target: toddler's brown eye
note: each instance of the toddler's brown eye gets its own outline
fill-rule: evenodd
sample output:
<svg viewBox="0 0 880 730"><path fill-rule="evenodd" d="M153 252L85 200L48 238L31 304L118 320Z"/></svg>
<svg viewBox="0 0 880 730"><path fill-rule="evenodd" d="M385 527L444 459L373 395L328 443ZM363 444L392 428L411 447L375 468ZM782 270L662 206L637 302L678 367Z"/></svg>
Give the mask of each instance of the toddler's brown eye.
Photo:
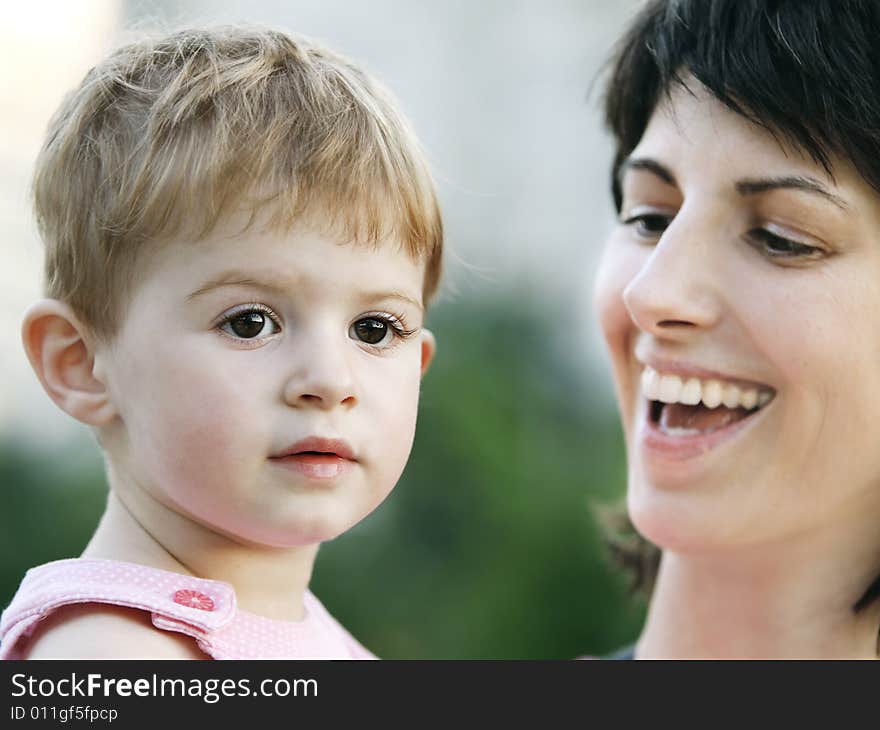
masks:
<svg viewBox="0 0 880 730"><path fill-rule="evenodd" d="M353 326L353 332L356 338L365 343L370 344L380 344L387 337L389 330L389 325L385 322L379 319L373 318L367 318L357 321Z"/></svg>
<svg viewBox="0 0 880 730"><path fill-rule="evenodd" d="M278 329L273 319L265 312L258 310L251 310L235 314L221 325L221 329L237 338L246 339L264 338L275 333Z"/></svg>
<svg viewBox="0 0 880 730"><path fill-rule="evenodd" d="M243 338L251 338L260 334L265 325L265 315L259 312L248 312L233 319L230 324L235 334Z"/></svg>

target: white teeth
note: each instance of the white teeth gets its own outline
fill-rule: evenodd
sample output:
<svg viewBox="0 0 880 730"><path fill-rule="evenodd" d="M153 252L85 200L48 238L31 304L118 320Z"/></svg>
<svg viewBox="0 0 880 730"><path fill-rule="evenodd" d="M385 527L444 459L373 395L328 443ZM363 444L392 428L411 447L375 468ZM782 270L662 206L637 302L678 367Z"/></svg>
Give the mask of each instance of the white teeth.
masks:
<svg viewBox="0 0 880 730"><path fill-rule="evenodd" d="M653 368L645 368L642 373L641 384L643 393L648 399L656 400L659 394L659 375Z"/></svg>
<svg viewBox="0 0 880 730"><path fill-rule="evenodd" d="M739 405L741 392L737 386L730 384L723 385L722 398L722 403L728 408L735 408Z"/></svg>
<svg viewBox="0 0 880 730"><path fill-rule="evenodd" d="M758 396L758 391L754 389L749 389L743 393L740 399L740 405L747 409L751 409L757 404Z"/></svg>
<svg viewBox="0 0 880 730"><path fill-rule="evenodd" d="M721 404L723 397L723 388L721 383L716 380L710 380L702 384L702 403L708 408L712 409L717 407Z"/></svg>
<svg viewBox="0 0 880 730"><path fill-rule="evenodd" d="M700 435L703 432L698 429L663 426L663 432L669 436L676 437L687 437Z"/></svg>
<svg viewBox="0 0 880 730"><path fill-rule="evenodd" d="M679 401L686 405L696 405L700 403L701 399L701 385L699 380L695 378L691 378L685 383L683 388L679 397Z"/></svg>
<svg viewBox="0 0 880 730"><path fill-rule="evenodd" d="M764 406L773 396L772 392L753 388L745 389L733 384L712 379L704 381L693 377L684 380L676 375L666 374L662 375L652 368L645 367L641 376L642 393L646 399L668 403L680 403L686 405L696 405L701 402L708 408L712 409L722 405L731 409L741 407L750 410L756 406Z"/></svg>
<svg viewBox="0 0 880 730"><path fill-rule="evenodd" d="M665 403L673 403L677 402L682 386L682 381L678 376L672 375L664 375L660 377L659 392L659 396L658 400Z"/></svg>

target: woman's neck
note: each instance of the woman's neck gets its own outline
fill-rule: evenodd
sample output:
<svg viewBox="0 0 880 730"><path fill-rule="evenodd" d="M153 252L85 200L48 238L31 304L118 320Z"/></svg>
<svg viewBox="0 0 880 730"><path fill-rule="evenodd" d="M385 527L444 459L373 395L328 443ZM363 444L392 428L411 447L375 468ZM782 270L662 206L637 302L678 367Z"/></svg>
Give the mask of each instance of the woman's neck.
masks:
<svg viewBox="0 0 880 730"><path fill-rule="evenodd" d="M867 561L864 549L838 536L834 547L814 535L799 545L764 547L723 554L694 556L666 552L663 558L644 629L635 654L640 658L876 658L880 623L880 606L874 604L856 613L852 607L880 571L877 559ZM852 568L872 565L876 570Z"/></svg>
<svg viewBox="0 0 880 730"><path fill-rule="evenodd" d="M121 496L111 489L104 514L82 557L112 559L137 563L174 572L230 583L235 590L238 607L260 615L280 620L297 621L304 617L303 597L309 582L319 545L309 545L291 548L275 548L242 544L215 532L164 506L142 492L132 491Z"/></svg>

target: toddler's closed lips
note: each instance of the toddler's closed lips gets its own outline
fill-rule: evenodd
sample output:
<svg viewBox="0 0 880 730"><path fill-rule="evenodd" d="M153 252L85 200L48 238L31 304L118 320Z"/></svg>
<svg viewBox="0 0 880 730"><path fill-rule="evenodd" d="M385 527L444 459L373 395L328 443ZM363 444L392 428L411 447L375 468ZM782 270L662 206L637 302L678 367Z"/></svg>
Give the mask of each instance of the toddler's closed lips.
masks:
<svg viewBox="0 0 880 730"><path fill-rule="evenodd" d="M294 457L301 461L308 459L310 461L315 460L311 457L319 458L324 457L324 462L336 458L348 461L357 461L354 451L346 441L339 439L332 439L313 436L300 440L269 458L276 459L288 459Z"/></svg>

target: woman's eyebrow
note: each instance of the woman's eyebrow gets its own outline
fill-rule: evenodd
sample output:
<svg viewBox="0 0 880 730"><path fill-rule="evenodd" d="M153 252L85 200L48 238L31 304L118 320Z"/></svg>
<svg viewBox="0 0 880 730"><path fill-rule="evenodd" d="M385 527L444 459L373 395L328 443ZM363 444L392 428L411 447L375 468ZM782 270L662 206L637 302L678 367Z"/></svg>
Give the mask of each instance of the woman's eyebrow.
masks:
<svg viewBox="0 0 880 730"><path fill-rule="evenodd" d="M845 211L849 209L848 204L841 198L833 193L818 180L808 176L784 176L769 178L747 179L738 181L735 186L737 191L742 195L751 195L777 189L794 189L816 194L828 200L838 207Z"/></svg>
<svg viewBox="0 0 880 730"><path fill-rule="evenodd" d="M659 162L651 158L639 157L629 157L621 163L619 171L619 177L629 170L642 170L652 173L669 185L678 186L674 176L670 170Z"/></svg>

